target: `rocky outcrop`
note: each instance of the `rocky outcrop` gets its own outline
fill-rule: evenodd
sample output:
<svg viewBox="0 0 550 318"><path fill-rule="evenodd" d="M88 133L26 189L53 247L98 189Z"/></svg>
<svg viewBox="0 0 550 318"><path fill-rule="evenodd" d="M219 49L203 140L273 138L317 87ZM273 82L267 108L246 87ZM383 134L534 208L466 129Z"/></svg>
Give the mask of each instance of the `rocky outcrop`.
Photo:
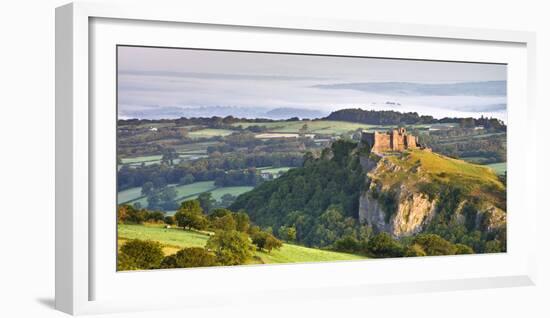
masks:
<svg viewBox="0 0 550 318"><path fill-rule="evenodd" d="M390 221L391 229L391 233L395 236L400 237L413 235L419 233L432 218L435 212L436 205L436 201L430 201L426 195L419 193L409 193L404 198L400 198L398 202L397 211Z"/></svg>
<svg viewBox="0 0 550 318"><path fill-rule="evenodd" d="M394 211L387 211L387 207L380 203L379 199L374 197L372 188L371 191L367 191L360 197L359 208L359 218L361 222L371 225L379 230L387 232L397 237L408 236L416 234L422 231L425 226L432 218L435 212L436 204L436 200L430 200L426 195L419 193L410 193L405 189L401 189L400 193L396 194L397 205Z"/></svg>
<svg viewBox="0 0 550 318"><path fill-rule="evenodd" d="M438 211L438 203L444 201L446 197L441 197L441 193L429 195L422 192L417 184L430 182L429 175L418 165L401 166L387 156L375 157L371 154L360 159L363 170L367 172L366 176L367 190L361 194L359 204L359 220L381 231L387 232L396 237L404 237L417 234L426 229ZM498 230L506 226L506 211L486 202L474 211L475 221L475 228L485 232ZM465 206L473 207L469 203L472 198L467 198L457 204L450 220L453 224L465 224L466 220L465 213Z"/></svg>

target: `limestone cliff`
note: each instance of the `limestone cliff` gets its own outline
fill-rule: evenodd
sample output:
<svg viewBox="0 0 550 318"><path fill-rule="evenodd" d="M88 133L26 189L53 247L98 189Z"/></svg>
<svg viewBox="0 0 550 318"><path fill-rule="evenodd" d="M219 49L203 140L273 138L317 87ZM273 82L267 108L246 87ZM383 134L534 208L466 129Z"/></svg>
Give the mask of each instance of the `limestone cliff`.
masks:
<svg viewBox="0 0 550 318"><path fill-rule="evenodd" d="M438 221L444 220L449 224L464 224L471 230L479 230L485 232L497 230L505 226L506 221L505 202L505 187L495 175L485 167L473 165L423 150L415 150L402 153L383 155L368 154L361 157L361 164L366 174L367 190L361 194L358 214L360 221L398 237L410 236L421 232L427 228L437 214L442 214Z"/></svg>

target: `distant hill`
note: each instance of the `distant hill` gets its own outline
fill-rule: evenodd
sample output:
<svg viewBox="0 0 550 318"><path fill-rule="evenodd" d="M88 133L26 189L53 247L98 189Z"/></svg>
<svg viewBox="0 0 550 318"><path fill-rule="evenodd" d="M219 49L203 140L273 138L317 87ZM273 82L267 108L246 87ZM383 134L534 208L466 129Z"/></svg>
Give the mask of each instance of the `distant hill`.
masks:
<svg viewBox="0 0 550 318"><path fill-rule="evenodd" d="M395 96L506 96L506 81L486 81L482 82L471 82L449 83L436 84L426 83L394 82L361 82L351 83L329 84L316 85L314 87L322 89L342 89L381 94L387 94Z"/></svg>
<svg viewBox="0 0 550 318"><path fill-rule="evenodd" d="M500 119L483 117L477 118L468 118L448 117L437 119L431 116L421 115L415 112L401 112L389 110L366 110L358 108L336 110L323 119L327 120L344 121L352 122L375 125L406 125L425 124L448 123L457 123L469 127L482 126L488 129L495 129L501 131L506 131L506 126ZM494 105L494 108L505 108L505 105Z"/></svg>
<svg viewBox="0 0 550 318"><path fill-rule="evenodd" d="M262 117L278 120L283 119L287 119L295 117L302 119L306 118L309 119L313 119L320 118L327 115L327 113L316 110L307 109L299 108L276 108L264 113Z"/></svg>
<svg viewBox="0 0 550 318"><path fill-rule="evenodd" d="M247 119L262 118L276 120L282 120L292 118L304 118L311 119L320 118L327 115L327 113L316 110L301 108L288 108L286 107L276 108L237 106L211 106L189 107L158 106L160 107L146 107L138 109L126 110L121 110L119 114L121 118L157 119L174 119L183 117L188 118L197 117L209 118L214 116L221 117L233 116L239 118L249 118Z"/></svg>

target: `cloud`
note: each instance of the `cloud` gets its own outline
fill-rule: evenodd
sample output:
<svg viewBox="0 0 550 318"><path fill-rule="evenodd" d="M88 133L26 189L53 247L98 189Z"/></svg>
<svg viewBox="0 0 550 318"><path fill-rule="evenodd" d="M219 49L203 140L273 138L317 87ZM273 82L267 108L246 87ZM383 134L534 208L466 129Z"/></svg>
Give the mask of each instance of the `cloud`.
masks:
<svg viewBox="0 0 550 318"><path fill-rule="evenodd" d="M159 71L137 70L119 70L119 75L127 75L151 77L165 77L184 78L205 79L240 80L262 80L285 81L315 80L330 80L334 78L323 77L303 76L268 75L248 74L238 74L216 73L181 72L175 71Z"/></svg>
<svg viewBox="0 0 550 318"><path fill-rule="evenodd" d="M506 96L506 81L486 81L482 82L470 82L452 83L434 84L403 82L375 82L328 84L313 85L313 87L321 89L339 89L354 90L364 92L379 94L385 94L399 96Z"/></svg>

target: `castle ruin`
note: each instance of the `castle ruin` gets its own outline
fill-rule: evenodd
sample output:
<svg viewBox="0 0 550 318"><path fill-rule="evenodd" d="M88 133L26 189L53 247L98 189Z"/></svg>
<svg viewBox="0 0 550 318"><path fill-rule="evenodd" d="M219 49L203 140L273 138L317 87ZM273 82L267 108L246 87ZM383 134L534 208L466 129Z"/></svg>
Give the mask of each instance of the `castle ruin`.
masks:
<svg viewBox="0 0 550 318"><path fill-rule="evenodd" d="M406 149L414 149L419 148L419 145L417 137L406 132L405 128L401 128L397 129L393 129L388 132L362 132L361 138L361 142L369 147L373 153L381 153L391 151L402 151Z"/></svg>

